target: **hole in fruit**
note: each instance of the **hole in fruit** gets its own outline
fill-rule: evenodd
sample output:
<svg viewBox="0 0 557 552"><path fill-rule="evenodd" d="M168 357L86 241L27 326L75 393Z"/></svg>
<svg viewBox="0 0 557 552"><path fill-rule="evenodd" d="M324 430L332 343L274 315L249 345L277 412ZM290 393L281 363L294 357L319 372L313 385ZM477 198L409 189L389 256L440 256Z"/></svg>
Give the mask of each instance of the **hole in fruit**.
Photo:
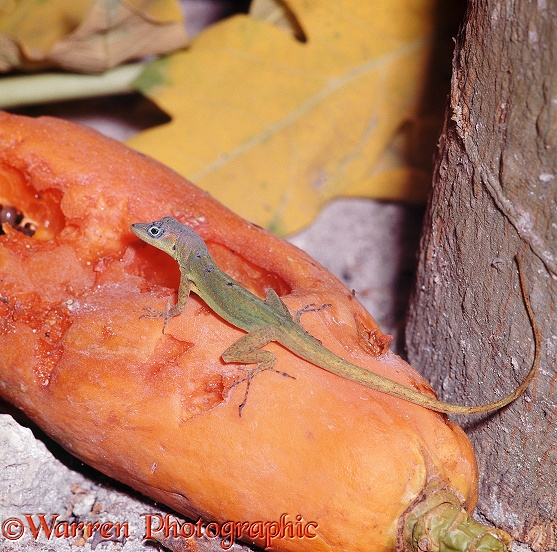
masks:
<svg viewBox="0 0 557 552"><path fill-rule="evenodd" d="M5 234L7 225L28 236L41 240L51 240L60 232L64 225L65 219L60 208L62 194L59 190L48 189L38 193L27 181L21 172L5 165L0 165L0 235Z"/></svg>
<svg viewBox="0 0 557 552"><path fill-rule="evenodd" d="M8 204L0 203L0 235L5 234L2 225L5 223L22 233L29 236L33 236L36 230L35 225L30 221L25 221L23 213L22 213L14 207Z"/></svg>

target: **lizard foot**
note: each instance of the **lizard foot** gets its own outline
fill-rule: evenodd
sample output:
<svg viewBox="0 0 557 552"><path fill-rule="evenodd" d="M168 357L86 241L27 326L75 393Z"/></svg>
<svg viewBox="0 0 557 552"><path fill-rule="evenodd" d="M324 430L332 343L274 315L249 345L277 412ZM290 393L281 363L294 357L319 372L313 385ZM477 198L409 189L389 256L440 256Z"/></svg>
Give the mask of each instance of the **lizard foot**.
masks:
<svg viewBox="0 0 557 552"><path fill-rule="evenodd" d="M265 371L269 370L279 375L293 379L297 379L295 377L285 372L277 370L273 367L263 365L265 364L264 362L263 364L250 371L246 376L236 381L231 385L230 389L231 389L245 382L247 382L245 393L242 401L239 406L239 416L242 417L242 411L245 406L247 402L250 387L251 383L255 376ZM242 367L243 371L248 371L247 369Z"/></svg>
<svg viewBox="0 0 557 552"><path fill-rule="evenodd" d="M158 311L151 307L145 307L141 310L145 311L144 314L140 314L140 319L143 318L165 318L168 311L168 309L164 311Z"/></svg>
<svg viewBox="0 0 557 552"><path fill-rule="evenodd" d="M326 309L333 306L329 303L318 306L313 303L306 305L300 309L296 311L294 317L294 321L300 325L301 316L306 313L313 312L318 312Z"/></svg>
<svg viewBox="0 0 557 552"><path fill-rule="evenodd" d="M142 309L144 313L140 315L140 319L143 318L152 318L150 319L163 318L164 322L162 333L165 334L165 329L167 325L169 320L174 316L173 310L170 305L169 301L166 308L164 311L158 311L151 307L145 307Z"/></svg>

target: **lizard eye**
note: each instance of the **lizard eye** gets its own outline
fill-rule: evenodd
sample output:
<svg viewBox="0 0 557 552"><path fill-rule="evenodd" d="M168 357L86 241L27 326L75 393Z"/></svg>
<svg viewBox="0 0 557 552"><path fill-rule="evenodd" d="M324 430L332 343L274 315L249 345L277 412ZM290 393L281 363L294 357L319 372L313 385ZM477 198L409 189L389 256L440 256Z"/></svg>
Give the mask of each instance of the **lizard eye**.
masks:
<svg viewBox="0 0 557 552"><path fill-rule="evenodd" d="M154 238L159 238L163 234L163 230L160 227L153 225L149 227L147 231L150 236Z"/></svg>

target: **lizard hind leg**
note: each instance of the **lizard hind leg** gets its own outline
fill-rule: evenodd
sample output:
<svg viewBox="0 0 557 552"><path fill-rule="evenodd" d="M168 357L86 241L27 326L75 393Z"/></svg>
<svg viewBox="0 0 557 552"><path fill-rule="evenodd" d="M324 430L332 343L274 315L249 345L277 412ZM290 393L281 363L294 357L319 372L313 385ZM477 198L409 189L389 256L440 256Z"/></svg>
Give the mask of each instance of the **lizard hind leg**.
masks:
<svg viewBox="0 0 557 552"><path fill-rule="evenodd" d="M295 312L294 316L292 316L287 306L273 289L268 289L266 297L266 303L277 312L287 315L299 325L300 325L301 316L306 313L313 312L319 312L333 306L331 303L326 303L318 306L314 303L308 304Z"/></svg>
<svg viewBox="0 0 557 552"><path fill-rule="evenodd" d="M313 303L306 305L297 311L296 312L293 318L296 323L300 324L301 316L306 313L313 312L318 312L326 309L333 306L331 303L326 303L319 306Z"/></svg>
<svg viewBox="0 0 557 552"><path fill-rule="evenodd" d="M226 363L257 364L254 369L242 368L248 373L245 377L238 380L232 384L231 388L246 382L246 387L244 397L239 407L239 415L242 416L242 411L247 402L250 386L254 377L264 371L270 370L284 377L295 378L289 374L275 369L276 356L270 351L260 349L274 339L274 333L270 327L266 327L253 331L240 338L222 353L222 360Z"/></svg>
<svg viewBox="0 0 557 552"><path fill-rule="evenodd" d="M333 306L329 303L323 304L319 306L313 303L306 305L300 309L296 311L293 317L294 322L300 326L303 331L321 344L322 342L304 329L301 324L301 316L306 313L313 312L318 312L326 309Z"/></svg>

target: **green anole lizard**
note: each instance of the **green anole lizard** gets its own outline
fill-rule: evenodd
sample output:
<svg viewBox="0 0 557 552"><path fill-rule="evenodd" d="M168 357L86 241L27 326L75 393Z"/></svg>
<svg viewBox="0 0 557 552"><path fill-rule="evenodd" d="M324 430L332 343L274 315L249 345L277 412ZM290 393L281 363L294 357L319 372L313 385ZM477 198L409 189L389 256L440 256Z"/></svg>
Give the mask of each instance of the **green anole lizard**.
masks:
<svg viewBox="0 0 557 552"><path fill-rule="evenodd" d="M191 289L216 313L229 323L248 332L222 353L222 360L226 363L258 364L247 377L236 383L248 380L243 402L239 405L240 415L246 402L250 383L255 375L265 370L273 370L277 358L271 351L260 349L274 340L296 355L336 375L381 392L397 397L438 412L457 414L469 414L486 413L504 407L523 393L537 372L540 352L540 340L519 266L520 282L527 313L534 332L535 352L532 367L525 379L512 393L492 403L474 406L457 405L440 401L346 361L323 346L321 342L305 331L299 323L299 313L294 317L274 290L268 289L265 301L260 299L216 266L202 238L193 230L169 216L151 223L134 223L130 229L144 241L164 251L178 262L181 274L177 303L162 312L146 309L151 313L143 316L164 318L165 322L182 312L187 302ZM307 308L299 312L307 312Z"/></svg>

